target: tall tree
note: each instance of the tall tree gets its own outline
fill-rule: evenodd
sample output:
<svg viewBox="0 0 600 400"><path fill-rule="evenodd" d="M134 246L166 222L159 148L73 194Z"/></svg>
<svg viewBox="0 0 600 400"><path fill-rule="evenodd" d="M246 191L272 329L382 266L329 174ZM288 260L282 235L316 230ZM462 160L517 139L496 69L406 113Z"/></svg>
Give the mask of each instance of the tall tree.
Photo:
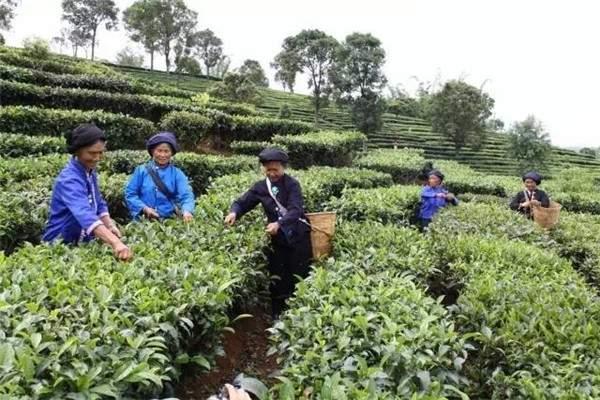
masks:
<svg viewBox="0 0 600 400"><path fill-rule="evenodd" d="M249 59L246 59L238 70L239 73L248 77L248 79L256 85L260 87L269 87L269 81L266 75L264 70L258 61Z"/></svg>
<svg viewBox="0 0 600 400"><path fill-rule="evenodd" d="M281 82L284 90L288 89L292 94L294 91L296 76L301 71L300 62L296 53L292 51L287 51L285 49L277 55L270 66L276 70L275 81Z"/></svg>
<svg viewBox="0 0 600 400"><path fill-rule="evenodd" d="M205 66L205 75L210 76L211 69L217 65L223 56L223 41L215 35L214 32L209 29L205 29L196 33L195 50L196 54Z"/></svg>
<svg viewBox="0 0 600 400"><path fill-rule="evenodd" d="M17 4L17 0L0 0L0 30L7 30L11 29L11 24L14 17L14 11Z"/></svg>
<svg viewBox="0 0 600 400"><path fill-rule="evenodd" d="M157 27L159 35L159 50L165 57L166 69L170 72L171 60L170 58L173 47L177 41L181 40L182 35L193 30L197 23L197 13L187 7L183 0L158 0L158 13L160 16L160 21Z"/></svg>
<svg viewBox="0 0 600 400"><path fill-rule="evenodd" d="M485 125L487 120L492 114L494 101L490 96L479 89L460 80L453 80L444 84L442 90L432 95L430 113L433 130L442 133L454 143L457 153L467 144L478 147L483 144L485 137Z"/></svg>
<svg viewBox="0 0 600 400"><path fill-rule="evenodd" d="M509 141L508 156L517 160L518 167L516 172L520 174L530 170L547 171L547 162L551 154L551 146L548 133L544 129L543 124L532 115L529 115L526 119L520 122L516 122L511 128L509 132Z"/></svg>
<svg viewBox="0 0 600 400"><path fill-rule="evenodd" d="M83 49L86 53L87 58L87 50L92 42L92 37L89 32L85 32L79 29L71 26L68 38L71 43L72 48L74 57L78 57L79 49Z"/></svg>
<svg viewBox="0 0 600 400"><path fill-rule="evenodd" d="M158 27L161 23L160 6L160 0L138 0L123 12L123 20L125 28L129 32L129 36L133 41L141 44L150 56L150 69L154 70L154 54L158 51L160 42L160 35Z"/></svg>
<svg viewBox="0 0 600 400"><path fill-rule="evenodd" d="M279 61L283 58L290 62L294 59L297 64L288 69L287 73L294 74L295 80L295 71L308 74L308 85L312 90L313 98L313 102L315 109L315 123L318 123L320 110L324 103L328 100L329 78L329 70L333 66L335 58L339 45L336 39L319 30L304 30L295 36L288 37L284 40L283 49L274 59Z"/></svg>
<svg viewBox="0 0 600 400"><path fill-rule="evenodd" d="M379 130L382 125L382 116L385 109L385 103L381 93L387 81L382 69L385 62L385 52L381 45L381 41L370 34L354 33L347 36L345 40L339 48L334 67L330 69L330 79L336 101L341 104L347 104L351 106L353 122L362 132L369 133Z"/></svg>
<svg viewBox="0 0 600 400"><path fill-rule="evenodd" d="M118 21L118 9L115 4L114 0L62 0L63 15L62 18L70 23L84 35L89 34L91 37L91 59L94 60L95 54L95 48L98 28L103 24L107 30L116 29Z"/></svg>
<svg viewBox="0 0 600 400"><path fill-rule="evenodd" d="M223 55L216 65L213 70L213 76L223 79L229 71L231 63L231 60L227 55Z"/></svg>

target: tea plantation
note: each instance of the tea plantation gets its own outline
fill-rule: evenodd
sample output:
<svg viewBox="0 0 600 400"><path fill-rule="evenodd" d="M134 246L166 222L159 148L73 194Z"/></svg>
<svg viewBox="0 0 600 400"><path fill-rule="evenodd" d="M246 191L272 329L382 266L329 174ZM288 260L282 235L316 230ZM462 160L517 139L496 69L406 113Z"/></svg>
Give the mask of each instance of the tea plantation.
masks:
<svg viewBox="0 0 600 400"><path fill-rule="evenodd" d="M233 229L222 224L231 202L260 177L255 154L271 142L287 149L292 160L289 173L301 181L307 212L334 210L339 217L332 256L315 262L310 276L299 285L286 313L269 328L269 340L280 365L267 399L600 399L600 249L600 162L569 151L554 149L554 176L541 185L563 208L558 226L548 231L508 209L509 198L521 189L520 178L509 175L514 167L504 155L505 138L493 134L482 151L466 150L458 160L451 156L450 146L423 121L387 115L383 132L368 137L353 131L346 112L328 107L318 128L314 127L308 98L265 89L263 104L258 108L211 99L199 105L191 96L210 87L211 81L190 76L121 68L58 56L43 60L31 58L18 49L0 47L0 246L4 254L0 259L0 399L149 399L170 397L184 370L193 365L205 372L216 369L215 359L222 353L222 338L242 310L262 301L269 281L262 249L267 244L260 210L252 213ZM102 192L136 256L129 264L116 261L108 248L97 243L76 247L40 244L54 177L68 160L62 135L80 123L92 121L107 131L109 149L99 168ZM159 129L175 130L185 149L174 160L190 179L198 198L195 219L189 225L177 221L129 223L122 196L127 175L147 159L143 141ZM425 235L414 227L421 188L417 181L427 160L445 173L448 189L459 196L460 205L442 210ZM282 104L290 106L294 120L275 118ZM200 154L208 142L221 146L221 154Z"/></svg>

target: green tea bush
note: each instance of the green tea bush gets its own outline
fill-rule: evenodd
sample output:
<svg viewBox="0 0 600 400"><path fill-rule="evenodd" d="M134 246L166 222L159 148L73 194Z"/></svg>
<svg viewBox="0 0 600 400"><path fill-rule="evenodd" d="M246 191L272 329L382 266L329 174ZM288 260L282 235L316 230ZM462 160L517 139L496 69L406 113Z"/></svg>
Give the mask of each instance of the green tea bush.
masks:
<svg viewBox="0 0 600 400"><path fill-rule="evenodd" d="M424 152L420 149L410 149L406 148L397 150L381 149L370 151L355 162L356 167L372 169L391 174L395 183L406 184L413 183L416 181L424 166L425 160L423 156Z"/></svg>
<svg viewBox="0 0 600 400"><path fill-rule="evenodd" d="M464 285L454 310L461 331L475 339L476 351L467 368L480 390L470 395L475 398L571 398L575 399L594 398L600 395L600 383L597 378L600 351L599 330L600 305L593 294L567 261L554 254L522 242L496 238L492 240L473 236L454 235L450 236L437 236L436 254L440 257L439 265L446 266L448 272Z"/></svg>
<svg viewBox="0 0 600 400"><path fill-rule="evenodd" d="M115 114L97 111L63 110L16 106L0 107L0 132L30 134L37 134L49 136L62 136L82 123L95 123L101 128L105 130L108 140L107 146L111 149L128 149L143 148L146 139L156 132L154 125L149 121L142 119L129 117L121 114Z"/></svg>
<svg viewBox="0 0 600 400"><path fill-rule="evenodd" d="M338 212L341 218L360 221L365 220L372 220L387 223L393 223L401 225L407 225L416 222L420 200L421 187L415 185L411 186L401 186L395 185L390 187L367 189L347 189L340 198L332 200L327 207Z"/></svg>
<svg viewBox="0 0 600 400"><path fill-rule="evenodd" d="M230 144L231 150L236 154L247 155L257 157L260 152L264 149L269 147L273 147L273 144L269 142L243 141L235 141ZM285 150L286 150L283 146L276 146Z"/></svg>
<svg viewBox="0 0 600 400"><path fill-rule="evenodd" d="M321 131L304 134L287 136L278 135L273 137L272 141L276 146L286 148L290 157L290 163L293 168L306 168L313 165L323 165L335 167L339 167L350 166L357 152L361 151L367 139L365 135L359 132L348 132Z"/></svg>
<svg viewBox="0 0 600 400"><path fill-rule="evenodd" d="M3 157L19 157L40 155L66 152L66 144L64 139L62 138L47 136L32 136L21 134L16 134L0 133L0 155Z"/></svg>
<svg viewBox="0 0 600 400"><path fill-rule="evenodd" d="M280 135L297 135L309 132L313 130L312 124L304 122L292 120L255 116L243 116L239 115L232 117L231 131L230 136L231 140L256 141L269 141L273 136Z"/></svg>

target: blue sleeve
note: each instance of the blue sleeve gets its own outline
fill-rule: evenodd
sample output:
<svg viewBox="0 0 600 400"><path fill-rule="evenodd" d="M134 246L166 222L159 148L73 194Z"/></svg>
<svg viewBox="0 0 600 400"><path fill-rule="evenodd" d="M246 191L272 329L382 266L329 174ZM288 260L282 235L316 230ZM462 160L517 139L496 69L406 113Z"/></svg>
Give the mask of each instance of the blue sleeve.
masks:
<svg viewBox="0 0 600 400"><path fill-rule="evenodd" d="M57 182L56 189L58 196L65 205L81 227L89 234L97 226L101 223L97 214L97 211L92 208L89 201L86 183L76 178L69 178Z"/></svg>
<svg viewBox="0 0 600 400"><path fill-rule="evenodd" d="M301 217L304 211L304 204L300 184L296 182L292 182L294 183L290 185L288 197L287 212L285 216L280 219L280 225L285 225L290 223L295 222Z"/></svg>
<svg viewBox="0 0 600 400"><path fill-rule="evenodd" d="M260 199L256 191L256 185L255 185L234 202L231 208L231 212L234 212L238 218L239 218L250 211L260 203Z"/></svg>
<svg viewBox="0 0 600 400"><path fill-rule="evenodd" d="M137 167L125 188L125 199L128 209L130 213L131 217L135 219L142 211L145 205L140 196L140 194L143 182L143 177L141 168Z"/></svg>
<svg viewBox="0 0 600 400"><path fill-rule="evenodd" d="M180 204L183 212L188 212L193 214L195 209L195 199L193 191L189 184L187 176L178 168L176 168L176 196L177 204Z"/></svg>
<svg viewBox="0 0 600 400"><path fill-rule="evenodd" d="M103 195L100 190L100 184L99 179L96 175L96 186L95 191L96 189L97 207L97 214L101 217L105 215L109 215L109 211L107 203L105 200Z"/></svg>

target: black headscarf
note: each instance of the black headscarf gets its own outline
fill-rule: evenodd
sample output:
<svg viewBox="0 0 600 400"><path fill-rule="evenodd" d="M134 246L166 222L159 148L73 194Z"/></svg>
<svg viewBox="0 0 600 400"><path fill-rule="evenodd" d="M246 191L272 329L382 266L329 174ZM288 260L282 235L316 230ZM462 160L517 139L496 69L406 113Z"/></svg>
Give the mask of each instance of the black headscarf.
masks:
<svg viewBox="0 0 600 400"><path fill-rule="evenodd" d="M263 164L272 161L278 161L284 164L287 164L289 160L288 154L284 151L280 149L274 148L267 148L260 152L259 157L259 162Z"/></svg>
<svg viewBox="0 0 600 400"><path fill-rule="evenodd" d="M522 180L524 181L528 179L530 179L534 181L538 185L540 185L542 181L542 177L539 173L532 171L523 175Z"/></svg>
<svg viewBox="0 0 600 400"><path fill-rule="evenodd" d="M433 170L429 171L428 175L427 175L428 177L433 176L439 177L440 181L443 181L445 177L444 174L439 171L440 170Z"/></svg>
<svg viewBox="0 0 600 400"><path fill-rule="evenodd" d="M80 149L94 144L99 141L106 141L106 137L104 132L94 124L81 124L72 131L66 134L67 149L70 154L74 154Z"/></svg>

